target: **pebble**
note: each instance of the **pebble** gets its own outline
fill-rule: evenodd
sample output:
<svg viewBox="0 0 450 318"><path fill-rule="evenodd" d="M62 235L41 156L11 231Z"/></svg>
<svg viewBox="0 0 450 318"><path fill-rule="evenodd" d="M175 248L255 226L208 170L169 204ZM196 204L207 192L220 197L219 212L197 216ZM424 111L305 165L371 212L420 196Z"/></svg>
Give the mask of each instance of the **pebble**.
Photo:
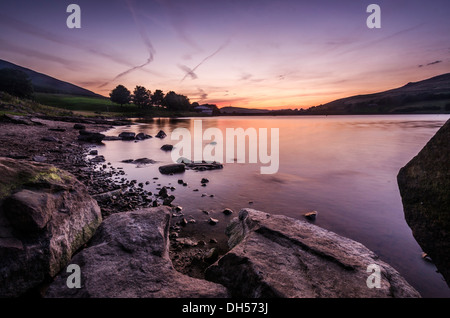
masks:
<svg viewBox="0 0 450 318"><path fill-rule="evenodd" d="M210 217L208 221L209 224L214 225L218 223L220 221L214 218Z"/></svg>
<svg viewBox="0 0 450 318"><path fill-rule="evenodd" d="M233 212L233 210L228 208L225 208L223 211L224 214L227 215L231 215Z"/></svg>
<svg viewBox="0 0 450 318"><path fill-rule="evenodd" d="M307 219L312 221L316 219L317 215L317 211L314 211L306 213L304 215L305 219L306 217Z"/></svg>

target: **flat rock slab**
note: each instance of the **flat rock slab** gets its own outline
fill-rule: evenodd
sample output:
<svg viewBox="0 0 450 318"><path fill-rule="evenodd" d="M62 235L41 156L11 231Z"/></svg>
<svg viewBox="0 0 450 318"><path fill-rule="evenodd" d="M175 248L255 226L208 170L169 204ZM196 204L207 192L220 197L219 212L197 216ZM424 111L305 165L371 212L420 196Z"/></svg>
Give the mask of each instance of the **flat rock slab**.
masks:
<svg viewBox="0 0 450 318"><path fill-rule="evenodd" d="M111 215L105 220L99 228L92 240L90 246L79 253L69 263L79 265L81 270L81 288L68 288L66 284L69 273L62 271L61 275L51 284L47 292L47 297L75 297L110 298L114 297L127 298L176 298L181 297L186 298L207 297L220 298L227 297L228 293L225 287L215 283L187 276L175 270L169 257L169 244L168 233L172 209L165 207L158 207Z"/></svg>
<svg viewBox="0 0 450 318"><path fill-rule="evenodd" d="M223 284L231 290L232 296L256 298L263 297L304 298L345 298L390 297L420 297L419 293L405 281L395 269L378 259L376 255L362 244L306 222L279 215L273 215L251 209L243 209L227 229L231 250L206 270L206 279ZM370 273L366 270L371 263L379 266L381 273L380 288L369 288L366 283Z"/></svg>

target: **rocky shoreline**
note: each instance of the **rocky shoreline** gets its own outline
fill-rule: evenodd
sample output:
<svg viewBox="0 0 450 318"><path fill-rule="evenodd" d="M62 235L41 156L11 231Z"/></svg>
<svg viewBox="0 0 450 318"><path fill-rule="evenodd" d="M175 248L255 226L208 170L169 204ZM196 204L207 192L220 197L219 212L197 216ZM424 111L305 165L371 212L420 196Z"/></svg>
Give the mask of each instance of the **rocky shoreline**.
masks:
<svg viewBox="0 0 450 318"><path fill-rule="evenodd" d="M92 150L98 143L88 140L80 140L80 129L95 134L99 134L119 125L130 125L129 121L120 120L116 121L110 121L103 119L97 119L49 117L38 118L34 117L6 116L0 119L0 157L46 163L69 172L85 185L90 195L97 201L104 219L115 213L131 211L161 205L168 196L161 193L152 193L146 190L134 180L125 179L123 170L114 167L101 156L97 156L96 150ZM207 240L202 234L182 233L185 223L190 222L184 218L180 207L176 207L172 218L171 233L170 256L175 268L181 272L197 278L203 278L205 269L218 257L218 251L223 255L228 249L225 243L225 234L219 233L223 238L218 240L211 235ZM114 182L113 177L121 177L120 182ZM132 164L147 164L140 161Z"/></svg>
<svg viewBox="0 0 450 318"><path fill-rule="evenodd" d="M324 230L307 222L247 209L241 210L227 229L228 241L224 244L213 238L204 241L202 232L193 237L183 233L183 227L190 221L183 217L182 208L170 206L173 199L164 186L156 193L150 193L134 180L127 180L122 170L114 167L92 149L92 145L105 137L100 133L112 128L112 123L104 120L75 123L76 119L61 121L33 118L3 117L0 121L0 167L5 175L17 176L28 175L21 183L4 180L0 209L0 254L4 256L0 272L0 279L7 280L2 295L12 297L25 295L43 297L274 297L421 297L390 265L378 260L377 256L359 243ZM81 289L68 289L66 267L69 260L80 266L84 282ZM367 272L365 267L373 263L381 268L381 289L369 289L366 285ZM41 274L36 280L22 274L27 271L27 262L33 262ZM221 169L220 165L199 167L181 163L185 169ZM112 182L113 177L121 177L120 182ZM233 211L225 210L224 214L233 215ZM213 224L217 221L211 217L208 223Z"/></svg>

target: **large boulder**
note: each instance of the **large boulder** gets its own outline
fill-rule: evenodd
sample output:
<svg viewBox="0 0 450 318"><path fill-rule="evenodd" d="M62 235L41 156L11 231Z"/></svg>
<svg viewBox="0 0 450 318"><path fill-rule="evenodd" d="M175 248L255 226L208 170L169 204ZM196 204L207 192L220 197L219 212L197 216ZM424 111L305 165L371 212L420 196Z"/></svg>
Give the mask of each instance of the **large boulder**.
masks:
<svg viewBox="0 0 450 318"><path fill-rule="evenodd" d="M47 280L56 275L68 262L71 258L73 253L90 239L102 220L100 209L96 201L90 197L85 186L69 173L46 164L6 158L0 158L0 297L12 297L19 296L37 287Z"/></svg>
<svg viewBox="0 0 450 318"><path fill-rule="evenodd" d="M68 288L66 283L71 273L62 272L50 286L47 292L46 297L75 297L110 298L114 297L127 298L143 297L148 298L156 298L227 297L228 293L225 287L211 282L186 276L175 270L169 257L169 241L168 234L171 215L171 209L167 207L157 207L115 214L107 218L99 228L88 248L84 249L73 258L70 263L79 265L81 274L81 288Z"/></svg>
<svg viewBox="0 0 450 318"><path fill-rule="evenodd" d="M397 179L404 209L405 218L412 231L413 235L421 247L431 258L444 277L450 287L450 120L448 120L436 133L416 156L400 170Z"/></svg>
<svg viewBox="0 0 450 318"><path fill-rule="evenodd" d="M251 209L242 209L227 229L231 250L206 270L206 278L222 284L230 289L233 296L255 298L261 297L306 298L324 297L329 298L337 297L341 298L392 297L420 297L419 293L412 287L389 265L379 260L374 253L359 243L304 221L278 215L272 215ZM367 281L373 282L369 270L372 263L380 269L380 288L369 288Z"/></svg>

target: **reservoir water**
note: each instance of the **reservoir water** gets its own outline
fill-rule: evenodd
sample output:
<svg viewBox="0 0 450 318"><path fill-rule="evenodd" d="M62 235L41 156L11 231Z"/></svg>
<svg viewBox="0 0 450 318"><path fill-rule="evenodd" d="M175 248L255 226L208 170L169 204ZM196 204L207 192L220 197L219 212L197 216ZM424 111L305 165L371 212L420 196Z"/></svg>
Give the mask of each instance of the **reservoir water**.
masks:
<svg viewBox="0 0 450 318"><path fill-rule="evenodd" d="M182 206L184 215L196 220L196 224L188 224L187 228L194 232L207 229L222 237L226 225L233 216L225 216L220 212L225 208L234 209L234 217L241 208L248 207L274 214L281 214L304 220L303 214L310 211L318 211L315 224L362 243L391 265L425 297L450 297L450 289L432 263L421 259L422 250L414 238L404 218L403 208L396 179L399 169L414 157L450 116L444 115L373 115L367 116L212 117L200 118L159 118L126 127L119 127L106 131L106 135L116 136L124 131L141 132L154 136L162 129L167 135L165 139L153 138L137 142L131 141L106 141L97 150L115 167L122 167L128 179L143 183L150 181L144 188L155 193L158 187L166 185L177 187L172 193L176 197L173 204ZM195 120L201 120L203 131L209 128L217 128L225 134L226 128L255 128L279 129L279 170L273 174L260 174L261 163L248 163L248 158L239 158L230 163L224 163L223 169L207 171L188 170L181 174L163 175L157 170L160 165L173 163L171 153L160 149L163 144L177 145L178 140L171 140L171 132L177 128L186 128L193 132ZM154 159L157 163L143 166L121 163L126 159L144 158ZM220 222L213 227L205 223L209 216L217 218ZM200 186L202 177L210 180L206 187ZM204 140L201 146L205 146L214 140ZM187 187L177 183L178 179L183 179ZM223 147L219 140L216 147ZM210 215L206 215L203 210L209 211Z"/></svg>

